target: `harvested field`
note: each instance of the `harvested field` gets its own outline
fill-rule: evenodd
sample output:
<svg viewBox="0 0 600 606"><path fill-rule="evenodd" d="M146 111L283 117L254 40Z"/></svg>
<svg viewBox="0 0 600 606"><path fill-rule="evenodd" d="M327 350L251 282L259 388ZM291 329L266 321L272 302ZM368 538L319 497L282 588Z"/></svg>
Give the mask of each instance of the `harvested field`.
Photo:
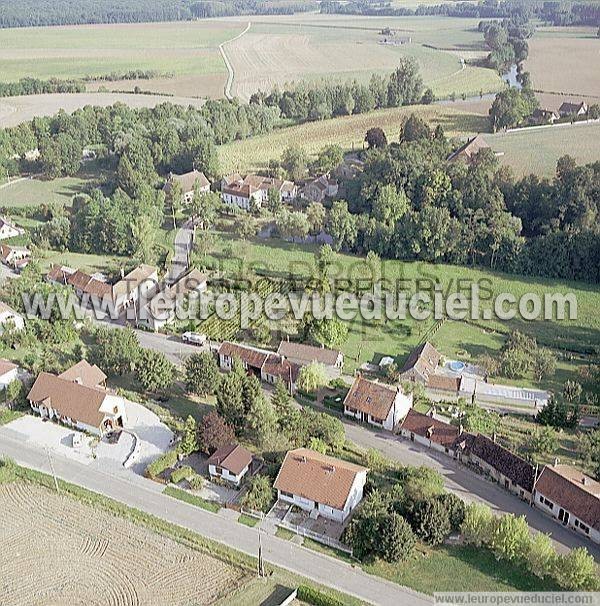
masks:
<svg viewBox="0 0 600 606"><path fill-rule="evenodd" d="M212 604L248 580L242 570L125 520L98 509L93 509L66 496L60 496L40 486L14 482L0 485L0 564L2 583L0 587L0 603L15 606L90 604L121 606Z"/></svg>
<svg viewBox="0 0 600 606"><path fill-rule="evenodd" d="M462 65L460 56L471 57L482 52L481 36L471 21L442 18L388 18L357 18L335 15L297 15L292 17L262 18L253 21L251 30L239 39L227 45L226 51L235 72L233 93L245 100L256 90L266 90L300 80L319 80L326 76L338 80L356 79L360 81L368 81L373 73L388 74L395 68L402 57L412 57L418 62L425 82L439 96L446 96L453 92L457 94L475 94L481 91L496 91L502 88L502 81L492 70ZM398 39L411 40L407 43L383 43L384 37L380 35L380 29L388 26L397 29Z"/></svg>
<svg viewBox="0 0 600 606"><path fill-rule="evenodd" d="M61 109L70 113L87 105L108 106L120 101L132 107L153 107L159 104L167 102L186 106L191 105L199 107L203 104L203 100L194 98L118 93L84 93L62 94L50 94L10 97L0 99L0 127L7 127L14 126L40 116L54 115Z"/></svg>
<svg viewBox="0 0 600 606"><path fill-rule="evenodd" d="M384 129L390 142L398 139L401 122L413 113L417 114L433 126L441 124L449 136L482 132L488 128L488 120L486 115L470 112L467 104L463 110L458 102L456 106L452 105L413 106L375 111L370 113L337 118L320 122L311 122L296 126L276 130L267 135L247 139L220 146L219 153L222 171L226 172L235 170L244 171L265 169L270 159L280 159L285 148L292 144L301 145L310 155L315 155L327 144L337 144L348 150L363 148L365 132L372 127L378 126Z"/></svg>
<svg viewBox="0 0 600 606"><path fill-rule="evenodd" d="M596 35L597 28L565 27L554 28L549 27L539 29L529 43L529 57L526 63L526 69L531 72L535 89L550 92L584 96L597 97L596 102L600 102L600 43Z"/></svg>
<svg viewBox="0 0 600 606"><path fill-rule="evenodd" d="M542 176L551 176L555 174L557 160L564 155L571 155L579 163L585 164L600 160L600 123L580 123L573 125L568 124L536 129L526 129L511 133L501 133L494 135L486 136L486 140L496 152L502 153L501 161L512 167L516 175L521 176L532 173Z"/></svg>

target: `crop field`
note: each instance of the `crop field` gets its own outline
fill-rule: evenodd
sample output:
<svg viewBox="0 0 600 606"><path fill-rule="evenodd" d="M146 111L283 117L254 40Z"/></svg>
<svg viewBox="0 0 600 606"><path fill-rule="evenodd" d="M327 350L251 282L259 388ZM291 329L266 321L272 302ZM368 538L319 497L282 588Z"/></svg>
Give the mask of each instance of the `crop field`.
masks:
<svg viewBox="0 0 600 606"><path fill-rule="evenodd" d="M590 163L600 160L600 123L580 124L572 125L559 125L538 129L527 129L511 133L501 133L494 135L486 135L486 140L496 152L503 154L500 161L512 167L516 175L522 175L533 173L542 176L554 176L557 160L562 156L568 154L572 156L580 163Z"/></svg>
<svg viewBox="0 0 600 606"><path fill-rule="evenodd" d="M6 29L0 30L0 78L4 81L13 81L26 76L43 78L56 77L67 78L105 75L114 72L125 72L136 69L156 71L161 76L155 80L142 80L135 82L109 82L95 83L91 89L102 85L111 90L122 90L137 85L144 90L187 96L206 97L222 96L227 71L218 48L219 44L236 36L246 27L239 22L203 21L168 23L92 25L33 28Z"/></svg>
<svg viewBox="0 0 600 606"><path fill-rule="evenodd" d="M122 102L133 108L152 107L165 102L186 106L190 105L198 107L202 106L203 100L197 98L125 93L111 93L88 92L84 93L60 94L46 94L0 98L0 127L11 127L30 120L36 117L54 115L61 109L70 113L87 105L108 106L118 102Z"/></svg>
<svg viewBox="0 0 600 606"><path fill-rule="evenodd" d="M312 15L254 19L248 33L227 45L226 51L235 72L233 92L244 100L257 90L270 90L274 87L301 80L319 80L325 77L338 80L351 79L367 82L373 73L388 74L397 66L400 57L412 57L418 62L425 82L439 96L446 96L454 92L458 95L500 90L503 85L501 79L491 70L465 65L461 62L461 54L471 56L482 53L482 37L472 20L444 18L360 18L336 15ZM397 30L398 36L386 39L379 33L382 27L390 27Z"/></svg>
<svg viewBox="0 0 600 606"><path fill-rule="evenodd" d="M526 63L526 69L531 72L535 89L562 94L597 97L596 102L600 101L600 45L597 35L597 28L571 27L554 28L548 27L538 29L529 43L529 57Z"/></svg>
<svg viewBox="0 0 600 606"><path fill-rule="evenodd" d="M50 604L106 604L112 606L123 606L147 604L212 604L247 581L247 574L241 569L97 508L93 509L66 496L58 495L43 487L17 482L0 485L0 527L2 583L0 587L0 603L27 606Z"/></svg>
<svg viewBox="0 0 600 606"><path fill-rule="evenodd" d="M389 141L398 140L401 122L413 113L417 114L433 126L441 124L448 135L452 136L485 131L489 127L486 115L471 112L470 108L457 105L444 105L416 106L380 110L369 113L337 118L319 122L309 122L301 125L278 129L266 135L230 143L219 147L219 154L222 171L229 172L234 170L243 171L265 169L270 159L280 159L284 149L292 144L298 145L314 156L326 145L337 144L348 150L363 148L366 130L377 125L385 130Z"/></svg>

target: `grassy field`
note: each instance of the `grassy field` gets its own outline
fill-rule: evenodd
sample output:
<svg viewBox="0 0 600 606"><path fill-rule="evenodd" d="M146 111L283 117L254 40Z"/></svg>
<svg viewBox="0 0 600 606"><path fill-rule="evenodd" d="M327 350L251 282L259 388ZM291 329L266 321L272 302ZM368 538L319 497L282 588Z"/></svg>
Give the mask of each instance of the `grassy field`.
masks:
<svg viewBox="0 0 600 606"><path fill-rule="evenodd" d="M596 312L600 301L600 292L584 284L513 275L455 266L388 260L381 264L381 276L393 284L402 278L404 287L412 291L417 280L425 280L421 288L426 288L436 281L451 292L464 289L474 282L496 295L503 292L513 293L517 298L526 293L535 293L543 297L545 293L574 293L578 306L578 319L561 321L526 321L518 319L507 322L495 320L486 321L475 327L463 323L457 324L448 322L435 336L435 341L445 355L464 349L464 355L474 359L485 353L494 354L503 343L507 331L517 329L533 336L543 345L554 348L579 350L584 347L597 347L600 343L600 318ZM349 371L365 362L378 362L381 357L391 355L402 361L433 325L434 320L420 322L410 319L389 321L365 320L358 318L350 323L348 340L343 347ZM223 242L214 254L215 261L226 271L247 273L251 268L266 270L280 276L298 275L307 276L313 271L315 246L291 244L278 240L239 242L225 235ZM369 270L361 257L339 254L329 274L340 278L364 278L369 275ZM566 378L576 379L577 367L584 361L576 359L560 363L558 379ZM532 379L523 379L522 385L534 385ZM482 309L490 305L482 300Z"/></svg>
<svg viewBox="0 0 600 606"><path fill-rule="evenodd" d="M463 65L460 58L482 52L482 38L474 21L441 17L423 18L370 18L311 14L286 17L252 18L250 32L225 47L235 73L233 92L245 100L257 89L268 90L294 81L327 79L368 81L373 73L387 74L393 70L401 57L412 57L418 62L425 84L431 87L437 96L446 96L454 92L458 95L501 90L503 84L497 74L491 70ZM397 29L400 37L411 41L404 44L384 43L385 38L380 33L382 26Z"/></svg>
<svg viewBox="0 0 600 606"><path fill-rule="evenodd" d="M371 127L378 126L384 129L390 142L398 139L402 121L413 113L417 114L434 126L441 123L447 133L451 136L485 131L488 127L488 119L483 115L462 109L458 106L446 105L414 106L380 110L365 114L337 118L320 122L310 122L300 125L276 130L266 135L235 142L218 147L222 172L265 169L270 159L280 159L284 149L293 143L302 146L310 155L315 155L327 144L337 144L348 150L363 148L365 133Z"/></svg>
<svg viewBox="0 0 600 606"><path fill-rule="evenodd" d="M585 27L540 27L533 38L529 41L529 57L526 63L526 69L531 73L535 88L543 91L563 93L569 95L594 96L600 101L600 79L598 75L600 60L598 47L597 28Z"/></svg>
<svg viewBox="0 0 600 606"><path fill-rule="evenodd" d="M16 207L37 206L43 204L49 204L70 205L73 196L84 191L88 181L81 177L67 177L52 180L30 179L19 181L0 189L0 207Z"/></svg>
<svg viewBox="0 0 600 606"><path fill-rule="evenodd" d="M512 167L516 175L520 176L532 173L542 176L551 176L555 174L557 160L562 156L568 154L572 156L580 163L588 163L600 160L600 123L569 125L538 129L528 129L510 133L501 133L494 135L486 135L485 139L496 152L503 154L500 161Z"/></svg>
<svg viewBox="0 0 600 606"><path fill-rule="evenodd" d="M126 72L133 69L152 70L165 77L137 82L144 90L193 96L222 96L227 71L218 48L219 44L237 35L244 28L240 23L220 21L197 21L193 22L94 25L7 29L0 31L0 78L5 81L12 81L25 76L47 78L52 76L66 78L104 75L113 72ZM106 82L105 86L111 90L124 90L129 82Z"/></svg>

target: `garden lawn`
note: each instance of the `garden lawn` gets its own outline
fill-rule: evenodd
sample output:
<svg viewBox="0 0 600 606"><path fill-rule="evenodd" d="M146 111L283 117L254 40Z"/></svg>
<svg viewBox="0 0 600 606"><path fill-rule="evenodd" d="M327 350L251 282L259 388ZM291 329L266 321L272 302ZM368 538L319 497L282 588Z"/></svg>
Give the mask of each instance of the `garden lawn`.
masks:
<svg viewBox="0 0 600 606"><path fill-rule="evenodd" d="M201 508L211 512L216 513L220 510L220 505L217 503L212 501L208 501L181 489L172 486L168 486L163 490L163 494Z"/></svg>

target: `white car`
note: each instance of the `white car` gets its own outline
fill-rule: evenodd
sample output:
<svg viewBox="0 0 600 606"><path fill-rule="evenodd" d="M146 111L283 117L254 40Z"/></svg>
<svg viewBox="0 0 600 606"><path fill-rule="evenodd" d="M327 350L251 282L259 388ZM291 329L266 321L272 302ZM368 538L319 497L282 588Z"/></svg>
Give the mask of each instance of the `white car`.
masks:
<svg viewBox="0 0 600 606"><path fill-rule="evenodd" d="M200 346L204 345L206 343L207 337L206 335L192 332L186 332L182 334L182 340L187 343Z"/></svg>

